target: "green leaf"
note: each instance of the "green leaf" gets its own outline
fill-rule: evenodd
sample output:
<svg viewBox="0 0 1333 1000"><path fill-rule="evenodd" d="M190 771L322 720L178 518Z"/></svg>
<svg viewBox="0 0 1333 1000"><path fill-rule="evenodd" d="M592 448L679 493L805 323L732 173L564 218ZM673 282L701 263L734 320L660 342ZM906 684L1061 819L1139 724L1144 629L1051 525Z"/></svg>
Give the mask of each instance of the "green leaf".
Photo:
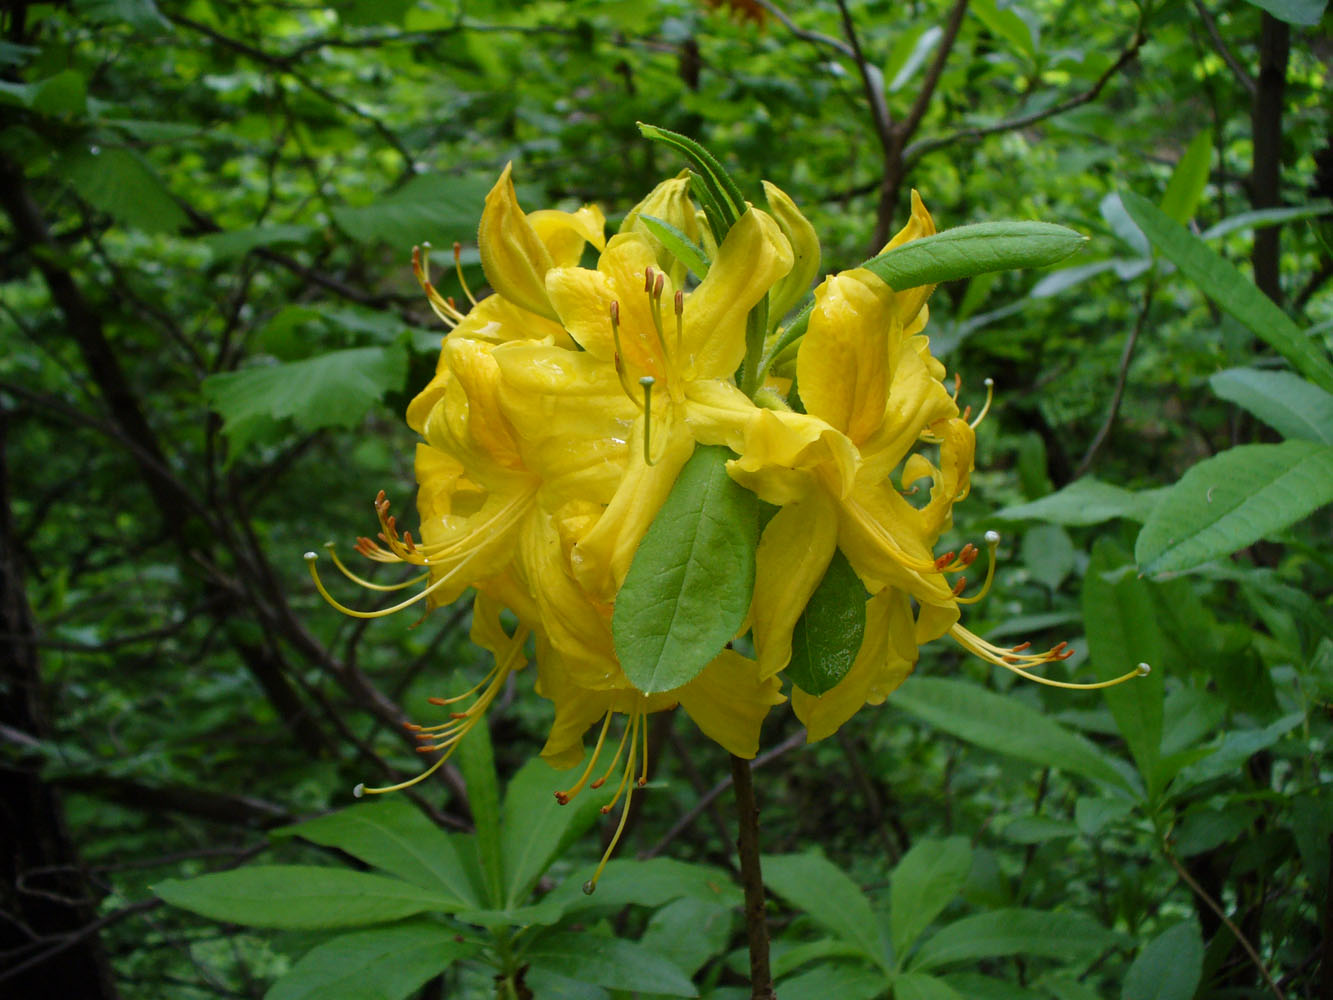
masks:
<svg viewBox="0 0 1333 1000"><path fill-rule="evenodd" d="M734 915L730 908L714 903L681 897L656 912L649 921L640 943L651 952L665 958L686 973L694 975L710 958L727 953L730 944Z"/></svg>
<svg viewBox="0 0 1333 1000"><path fill-rule="evenodd" d="M455 930L441 924L418 921L395 926L342 935L317 946L297 962L265 995L264 1000L402 1000L454 962L471 954L477 947L472 943L456 941Z"/></svg>
<svg viewBox="0 0 1333 1000"><path fill-rule="evenodd" d="M1244 408L1288 438L1293 438L1333 445L1333 395L1290 372L1261 370L1252 368L1234 368L1213 374L1209 383L1217 395Z"/></svg>
<svg viewBox="0 0 1333 1000"><path fill-rule="evenodd" d="M554 792L569 785L569 775L555 770L539 758L533 758L511 779L506 790L501 821L501 845L505 874L504 906L513 908L526 899L539 878L572 841L588 829L600 814L600 808L610 797L614 789L609 787L597 790L586 789L566 805L562 805L554 798Z"/></svg>
<svg viewBox="0 0 1333 1000"><path fill-rule="evenodd" d="M1165 490L1156 490L1137 493L1087 476L1077 480L1057 492L1030 502L1001 509L992 516L997 519L1007 521L1037 520L1065 526L1080 526L1098 524L1118 518L1145 521Z"/></svg>
<svg viewBox="0 0 1333 1000"><path fill-rule="evenodd" d="M128 227L154 233L177 232L188 221L185 213L172 197L165 184L137 153L127 149L111 147L78 155L62 162L61 169L66 179L82 198L110 215L119 223Z"/></svg>
<svg viewBox="0 0 1333 1000"><path fill-rule="evenodd" d="M1152 574L1184 570L1225 555L1280 532L1333 499L1333 447L1309 441L1293 440L1278 444L1242 445L1192 466L1161 501L1137 538L1135 556L1142 572Z"/></svg>
<svg viewBox="0 0 1333 1000"><path fill-rule="evenodd" d="M1181 225L1168 217L1140 195L1127 190L1120 195L1124 207L1158 250L1169 259L1224 311L1242 323L1257 337L1275 348L1299 371L1328 391L1333 392L1333 365L1310 337L1298 328L1288 316L1232 265Z"/></svg>
<svg viewBox="0 0 1333 1000"><path fill-rule="evenodd" d="M669 222L650 215L640 214L638 218L675 258L700 280L706 277L709 267L709 263L706 253L683 232Z"/></svg>
<svg viewBox="0 0 1333 1000"><path fill-rule="evenodd" d="M777 986L777 995L783 1000L865 1000L884 996L890 984L888 976L882 970L841 962L823 964L806 972L783 979ZM960 1000L949 996L946 1000Z"/></svg>
<svg viewBox="0 0 1333 1000"><path fill-rule="evenodd" d="M569 913L592 909L617 909L630 904L656 908L680 898L689 898L716 905L739 906L744 901L740 891L733 883L729 874L715 867L667 858L653 858L643 861L613 860L608 863L592 896L581 891L586 878L573 874L554 891L544 898L560 905ZM591 875L593 866L589 864L587 874Z"/></svg>
<svg viewBox="0 0 1333 1000"><path fill-rule="evenodd" d="M219 921L258 927L285 929L317 929L347 927L390 922L427 911L450 912L459 908L458 901L450 895L430 891L398 879L338 868L292 865L250 867L183 880L168 880L153 887L156 894L168 903Z"/></svg>
<svg viewBox="0 0 1333 1000"><path fill-rule="evenodd" d="M486 195L494 183L494 178L472 176L458 177L435 174L425 174L413 178L400 189L369 205L358 207L344 206L333 209L331 214L336 225L355 241L368 244L385 243L400 248L405 260L407 250L414 245L433 241L445 247L455 241L471 241L475 239Z"/></svg>
<svg viewBox="0 0 1333 1000"><path fill-rule="evenodd" d="M1186 921L1169 928L1150 942L1135 959L1125 976L1121 993L1122 1000L1191 1000L1201 980L1204 955L1204 947L1198 926L1191 921Z"/></svg>
<svg viewBox="0 0 1333 1000"><path fill-rule="evenodd" d="M268 225L254 228L233 230L204 237L202 242L209 250L215 262L233 260L244 256L253 250L263 247L299 244L307 242L317 232L313 227L300 225Z"/></svg>
<svg viewBox="0 0 1333 1000"><path fill-rule="evenodd" d="M942 979L920 973L908 973L896 977L893 984L893 1000L966 1000L955 989Z"/></svg>
<svg viewBox="0 0 1333 1000"><path fill-rule="evenodd" d="M1247 0L1251 4L1268 12L1280 20L1290 23L1305 26L1312 26L1318 24L1323 15L1328 0Z"/></svg>
<svg viewBox="0 0 1333 1000"><path fill-rule="evenodd" d="M1025 21L1008 7L1000 8L994 0L974 0L970 7L970 12L981 21L990 32L1008 42L1015 51L1030 59L1035 55L1035 43L1032 32Z"/></svg>
<svg viewBox="0 0 1333 1000"><path fill-rule="evenodd" d="M634 942L587 933L557 932L543 936L524 952L523 959L535 968L612 989L631 990L641 994L659 994L690 997L697 996L697 992L688 978L673 964Z"/></svg>
<svg viewBox="0 0 1333 1000"><path fill-rule="evenodd" d="M1116 767L1110 758L1094 744L1015 698L993 693L968 682L916 676L910 679L894 693L893 700L898 706L956 737L993 751L1042 765L1055 767L1128 791L1135 787Z"/></svg>
<svg viewBox="0 0 1333 1000"><path fill-rule="evenodd" d="M1212 149L1212 133L1206 129L1197 134L1186 149L1173 172L1162 200L1161 209L1167 216L1182 224L1187 223L1193 216L1208 180Z"/></svg>
<svg viewBox="0 0 1333 1000"><path fill-rule="evenodd" d="M455 844L455 838L443 832L406 799L390 796L383 796L313 820L274 831L272 837L296 836L313 843L339 849L375 867L427 889L445 892L464 904L476 906L481 903Z"/></svg>
<svg viewBox="0 0 1333 1000"><path fill-rule="evenodd" d="M913 971L925 971L960 962L971 962L981 959L1021 955L1055 958L1072 962L1090 959L1103 950L1117 943L1118 938L1092 919L1076 912L1047 912L1028 909L1013 908L997 910L962 919L942 929L923 943L910 964Z"/></svg>
<svg viewBox="0 0 1333 1000"><path fill-rule="evenodd" d="M638 126L641 134L648 139L661 142L675 149L686 157L695 168L721 214L722 229L713 233L719 246L730 228L747 209L746 201L739 188L719 162L707 149L690 137L639 121Z"/></svg>
<svg viewBox="0 0 1333 1000"><path fill-rule="evenodd" d="M499 792L489 728L484 722L471 730L458 746L457 759L466 784L468 802L476 830L474 840L484 883L486 900L494 907L504 907L504 870L501 846Z"/></svg>
<svg viewBox="0 0 1333 1000"><path fill-rule="evenodd" d="M820 854L805 854L763 856L761 866L765 883L768 888L848 943L857 947L868 960L888 970L885 951L878 932L878 923L862 890L838 868Z"/></svg>
<svg viewBox="0 0 1333 1000"><path fill-rule="evenodd" d="M794 685L810 695L821 695L836 686L850 670L861 647L866 626L866 589L840 549L835 551L832 560L793 629L791 660L784 672Z"/></svg>
<svg viewBox="0 0 1333 1000"><path fill-rule="evenodd" d="M975 276L983 273L1048 266L1066 258L1085 246L1086 238L1064 227L1043 222L989 222L955 228L903 244L862 264L897 291Z"/></svg>
<svg viewBox="0 0 1333 1000"><path fill-rule="evenodd" d="M1154 614L1154 597L1145 581L1138 577L1132 561L1108 538L1098 539L1083 583L1082 602L1085 630L1092 664L1100 680L1108 680L1133 672L1141 661L1155 668L1151 673L1101 691L1152 795L1155 790L1152 778L1160 754L1163 726L1163 641Z"/></svg>
<svg viewBox="0 0 1333 1000"><path fill-rule="evenodd" d="M75 5L80 15L96 23L123 22L139 30L159 34L171 30L171 24L160 12L153 0L79 0Z"/></svg>
<svg viewBox="0 0 1333 1000"><path fill-rule="evenodd" d="M84 115L87 104L87 79L75 69L66 69L35 83L28 92L28 99L25 103L33 110L48 115L58 117L71 117Z"/></svg>
<svg viewBox="0 0 1333 1000"><path fill-rule="evenodd" d="M1277 225L1290 221L1333 213L1333 202L1326 199L1320 199L1298 207L1263 209L1238 213L1215 224L1202 232L1199 237L1204 240L1210 240L1237 230Z"/></svg>
<svg viewBox="0 0 1333 1000"><path fill-rule="evenodd" d="M724 446L697 447L640 544L615 604L612 621L615 649L628 680L646 694L674 690L690 681L712 661L744 624L753 592L758 528L757 498L730 478L724 466L732 454Z"/></svg>
<svg viewBox="0 0 1333 1000"><path fill-rule="evenodd" d="M273 420L292 419L298 428L309 431L331 426L353 427L392 389L400 388L406 378L406 352L400 346L358 348L332 352L314 358L210 375L203 380L202 392L210 407L223 417L228 434L233 434L246 423L257 418Z"/></svg>
<svg viewBox="0 0 1333 1000"><path fill-rule="evenodd" d="M892 873L890 897L890 932L895 959L901 964L909 949L921 933L961 891L972 866L972 852L968 840L962 836L941 840L920 840L904 856Z"/></svg>

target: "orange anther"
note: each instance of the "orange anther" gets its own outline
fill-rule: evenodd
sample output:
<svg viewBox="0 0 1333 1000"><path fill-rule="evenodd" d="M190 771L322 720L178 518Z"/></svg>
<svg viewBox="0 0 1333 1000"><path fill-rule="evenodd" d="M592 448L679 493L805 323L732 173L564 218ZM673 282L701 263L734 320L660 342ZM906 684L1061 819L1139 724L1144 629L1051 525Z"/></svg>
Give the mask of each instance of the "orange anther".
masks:
<svg viewBox="0 0 1333 1000"><path fill-rule="evenodd" d="M934 565L936 570L941 570L953 560L955 556L954 551L950 551L936 559Z"/></svg>
<svg viewBox="0 0 1333 1000"><path fill-rule="evenodd" d="M1011 651L1016 653L1025 651L1031 647L1031 641L1026 641L1022 643L1011 647Z"/></svg>
<svg viewBox="0 0 1333 1000"><path fill-rule="evenodd" d="M962 593L966 586L967 578L964 576L958 579L952 589L953 596L958 597Z"/></svg>

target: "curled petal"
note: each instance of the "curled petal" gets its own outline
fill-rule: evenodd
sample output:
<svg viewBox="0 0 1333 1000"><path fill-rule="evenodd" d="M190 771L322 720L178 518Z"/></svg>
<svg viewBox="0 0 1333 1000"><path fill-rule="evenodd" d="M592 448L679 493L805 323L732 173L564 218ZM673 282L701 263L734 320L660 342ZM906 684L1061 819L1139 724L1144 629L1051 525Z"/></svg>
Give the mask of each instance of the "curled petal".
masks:
<svg viewBox="0 0 1333 1000"><path fill-rule="evenodd" d="M500 177L486 198L478 233L478 241L483 269L492 288L500 295L526 310L551 319L558 318L545 293L545 274L554 264L551 254L519 206L511 177L511 164L507 164Z"/></svg>

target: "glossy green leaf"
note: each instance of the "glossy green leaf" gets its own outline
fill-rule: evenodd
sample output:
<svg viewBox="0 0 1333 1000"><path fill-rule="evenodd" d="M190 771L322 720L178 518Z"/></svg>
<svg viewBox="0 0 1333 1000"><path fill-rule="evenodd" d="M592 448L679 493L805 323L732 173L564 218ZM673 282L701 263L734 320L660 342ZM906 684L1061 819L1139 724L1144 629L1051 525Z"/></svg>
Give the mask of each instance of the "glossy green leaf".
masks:
<svg viewBox="0 0 1333 1000"><path fill-rule="evenodd" d="M466 783L468 803L475 827L474 842L482 874L486 901L497 908L505 905L504 882L504 864L501 847L499 791L489 727L484 723L473 728L458 746L456 758Z"/></svg>
<svg viewBox="0 0 1333 1000"><path fill-rule="evenodd" d="M1208 180L1213 146L1212 132L1206 129L1196 134L1182 155L1173 172L1162 200L1161 209L1167 216L1182 224L1186 223L1193 217Z"/></svg>
<svg viewBox="0 0 1333 1000"><path fill-rule="evenodd" d="M1294 439L1280 444L1243 445L1209 458L1189 469L1158 505L1137 538L1135 557L1142 572L1151 574L1185 570L1236 551L1259 540L1272 537L1333 500L1333 446Z"/></svg>
<svg viewBox="0 0 1333 1000"><path fill-rule="evenodd" d="M65 177L81 198L107 213L123 226L154 233L177 232L188 222L184 210L176 203L163 180L137 153L128 149L112 147L84 153L62 162L61 169Z"/></svg>
<svg viewBox="0 0 1333 1000"><path fill-rule="evenodd" d="M406 352L399 346L342 350L299 361L252 367L205 377L201 388L209 406L223 417L228 434L232 435L254 419L292 419L299 429L309 431L331 426L354 427L389 390L401 387L406 376Z"/></svg>
<svg viewBox="0 0 1333 1000"><path fill-rule="evenodd" d="M1110 758L1094 744L1042 713L1013 698L991 692L972 683L939 678L914 676L894 693L892 702L910 713L959 738L990 750L1045 766L1053 766L1126 791L1135 787L1115 766Z"/></svg>
<svg viewBox="0 0 1333 1000"><path fill-rule="evenodd" d="M400 1000L412 994L427 981L447 969L452 963L473 953L477 946L469 942L459 942L454 928L436 923L417 921L394 926L341 935L314 948L292 966L265 995L264 1000Z"/></svg>
<svg viewBox="0 0 1333 1000"><path fill-rule="evenodd" d="M689 979L672 963L634 942L595 934L571 932L558 932L542 936L522 956L532 967L611 989L631 990L641 994L659 994L690 997L698 995Z"/></svg>
<svg viewBox="0 0 1333 1000"><path fill-rule="evenodd" d="M972 866L972 851L967 838L953 837L942 840L927 839L917 841L895 868L892 874L890 897L890 932L895 958L900 965L909 949L920 934L961 891Z"/></svg>
<svg viewBox="0 0 1333 1000"><path fill-rule="evenodd" d="M360 244L384 243L394 247L406 263L408 250L415 244L430 242L446 247L455 241L471 242L475 240L485 197L494 182L494 177L457 177L440 174L425 174L413 178L401 188L368 205L335 207L331 213L334 223L349 237Z"/></svg>
<svg viewBox="0 0 1333 1000"><path fill-rule="evenodd" d="M453 895L431 891L395 878L337 868L293 865L247 867L186 880L167 880L152 888L165 902L219 921L258 927L285 929L316 929L348 927L390 922L428 911L450 912L459 908Z"/></svg>
<svg viewBox="0 0 1333 1000"><path fill-rule="evenodd" d="M615 604L612 625L616 651L627 678L640 692L651 693L672 690L689 682L715 658L743 626L753 592L758 529L758 512L756 495L732 481L724 466L732 454L724 446L697 447L640 544Z"/></svg>
<svg viewBox="0 0 1333 1000"><path fill-rule="evenodd" d="M747 209L746 200L735 182L714 156L700 144L687 136L639 121L638 128L644 137L664 144L675 149L686 157L694 168L721 214L722 227L720 231L715 230L714 236L720 245L731 227Z"/></svg>
<svg viewBox="0 0 1333 1000"><path fill-rule="evenodd" d="M458 835L450 835L439 829L409 801L401 797L383 796L307 822L275 831L273 836L296 836L313 843L336 848L373 866L424 888L445 893L457 899L460 904L479 905L472 877L465 866L466 850L461 856L456 843Z"/></svg>
<svg viewBox="0 0 1333 1000"><path fill-rule="evenodd" d="M615 788L586 789L567 804L561 805L554 796L555 791L569 786L578 769L568 772L556 771L539 758L533 758L509 781L505 794L501 819L501 846L505 876L504 904L512 908L526 900L537 880L573 840L585 832L600 815L600 807L610 799Z"/></svg>
<svg viewBox="0 0 1333 1000"><path fill-rule="evenodd" d="M1020 221L980 223L951 229L901 245L866 262L862 266L876 274L897 291L994 272L1047 266L1059 262L1083 248L1086 238L1067 228L1049 223Z"/></svg>
<svg viewBox="0 0 1333 1000"><path fill-rule="evenodd" d="M1047 912L1029 909L1014 908L996 910L964 918L942 929L926 940L913 957L909 967L914 971L926 971L958 963L1018 955L1054 958L1073 962L1090 959L1103 950L1116 944L1119 938L1090 918L1076 912Z"/></svg>
<svg viewBox="0 0 1333 1000"><path fill-rule="evenodd" d="M1243 368L1233 368L1214 374L1210 379L1210 386L1217 395L1244 408L1288 438L1295 438L1333 445L1333 395L1290 372Z"/></svg>
<svg viewBox="0 0 1333 1000"><path fill-rule="evenodd" d="M1233 266L1198 238L1134 191L1121 193L1122 204L1156 249L1169 259L1223 310L1245 325L1253 334L1276 349L1299 371L1326 390L1333 393L1333 367L1324 351L1277 306Z"/></svg>
<svg viewBox="0 0 1333 1000"><path fill-rule="evenodd" d="M845 941L857 947L869 961L887 968L887 959L878 932L878 924L871 911L870 903L858 885L821 854L766 855L761 862L765 886Z"/></svg>
<svg viewBox="0 0 1333 1000"><path fill-rule="evenodd" d="M1156 490L1137 493L1088 476L1077 480L1057 492L1030 502L1001 509L991 516L1004 521L1032 520L1067 526L1079 526L1103 523L1118 518L1145 521L1164 490Z"/></svg>
<svg viewBox="0 0 1333 1000"><path fill-rule="evenodd" d="M1327 4L1327 0L1246 0L1251 4L1268 12L1280 20L1293 24L1304 26L1312 26L1319 23Z"/></svg>
<svg viewBox="0 0 1333 1000"><path fill-rule="evenodd" d="M863 584L839 548L793 629L791 659L784 672L795 686L812 695L824 694L838 684L851 668L861 647L866 625L866 602L868 595Z"/></svg>
<svg viewBox="0 0 1333 1000"><path fill-rule="evenodd" d="M693 975L712 957L724 954L729 950L733 927L739 918L728 906L682 897L668 904L653 914L640 942L646 949L666 959L687 974Z"/></svg>
<svg viewBox="0 0 1333 1000"><path fill-rule="evenodd" d="M700 280L707 276L709 266L709 261L704 251L683 232L669 222L650 215L640 214L638 218L675 258Z"/></svg>
<svg viewBox="0 0 1333 1000"><path fill-rule="evenodd" d="M1141 662L1148 662L1153 672L1101 691L1152 795L1155 786L1152 777L1160 752L1163 728L1163 679L1167 665L1162 662L1163 641L1154 614L1155 595L1138 575L1132 560L1108 538L1099 539L1094 547L1092 560L1083 581L1082 602L1085 631L1092 663L1099 680L1108 680L1132 673Z"/></svg>
<svg viewBox="0 0 1333 1000"><path fill-rule="evenodd" d="M1190 920L1172 926L1152 940L1137 956L1125 976L1121 993L1122 1000L1192 1000L1201 980L1204 955L1204 947L1198 926Z"/></svg>

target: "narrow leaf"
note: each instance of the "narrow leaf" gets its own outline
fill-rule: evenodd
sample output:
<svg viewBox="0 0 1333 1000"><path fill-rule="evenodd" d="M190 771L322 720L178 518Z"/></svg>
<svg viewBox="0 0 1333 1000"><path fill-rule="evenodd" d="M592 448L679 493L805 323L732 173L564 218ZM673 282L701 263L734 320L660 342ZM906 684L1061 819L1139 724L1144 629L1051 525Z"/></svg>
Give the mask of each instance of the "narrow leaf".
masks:
<svg viewBox="0 0 1333 1000"><path fill-rule="evenodd" d="M488 726L484 722L471 730L458 746L457 759L466 783L468 802L476 830L474 841L483 878L486 899L494 907L504 906L504 867L501 844L498 782Z"/></svg>
<svg viewBox="0 0 1333 1000"><path fill-rule="evenodd" d="M1121 994L1122 1000L1192 1000L1202 976L1204 949L1199 927L1190 920L1172 926L1151 941L1134 960L1124 979Z"/></svg>
<svg viewBox="0 0 1333 1000"><path fill-rule="evenodd" d="M1103 523L1118 518L1125 518L1141 522L1147 519L1164 490L1158 490L1135 493L1118 486L1104 483L1093 477L1084 477L1056 492L1030 502L1001 509L992 516L1003 521L1035 520L1066 526L1079 526Z"/></svg>
<svg viewBox="0 0 1333 1000"><path fill-rule="evenodd" d="M1048 266L1066 258L1084 247L1087 238L1061 226L1040 222L989 222L955 228L906 243L862 264L897 291L964 278L990 272Z"/></svg>
<svg viewBox="0 0 1333 1000"><path fill-rule="evenodd" d="M1293 440L1278 444L1243 445L1226 451L1193 466L1159 503L1137 538L1135 557L1142 572L1152 574L1184 570L1225 555L1280 532L1333 499L1333 447L1309 441Z"/></svg>
<svg viewBox="0 0 1333 1000"><path fill-rule="evenodd" d="M443 832L406 799L386 796L297 825L275 830L273 836L298 836L313 843L339 849L369 864L427 889L444 892L469 905L479 905L472 882L455 845L455 838Z"/></svg>
<svg viewBox="0 0 1333 1000"><path fill-rule="evenodd" d="M660 994L690 997L697 996L697 992L688 978L674 965L635 942L586 933L559 932L545 935L524 953L524 959L535 969L541 969L584 982L613 989L634 991L640 994Z"/></svg>
<svg viewBox="0 0 1333 1000"><path fill-rule="evenodd" d="M841 550L836 550L823 578L813 593L792 633L792 656L785 672L794 685L811 695L820 695L830 690L842 680L850 669L860 649L865 632L867 591Z"/></svg>
<svg viewBox="0 0 1333 1000"><path fill-rule="evenodd" d="M1224 311L1238 320L1256 336L1276 349L1299 371L1328 391L1333 392L1333 365L1312 339L1232 265L1181 225L1168 217L1143 197L1130 190L1120 194L1125 208L1158 250L1169 259Z"/></svg>
<svg viewBox="0 0 1333 1000"><path fill-rule="evenodd" d="M1237 230L1278 225L1290 221L1333 213L1333 202L1326 199L1320 199L1302 206L1283 208L1261 209L1238 213L1215 224L1202 232L1199 237L1204 240L1210 240Z"/></svg>
<svg viewBox="0 0 1333 1000"><path fill-rule="evenodd" d="M669 222L650 215L640 214L638 218L662 243L672 255L701 280L706 277L709 267L709 262L704 251L684 233Z"/></svg>
<svg viewBox="0 0 1333 1000"><path fill-rule="evenodd" d="M644 694L672 690L689 682L721 651L743 626L753 592L758 528L757 498L730 478L724 466L732 454L723 446L696 447L638 548L615 605L612 622L616 653L629 681Z"/></svg>
<svg viewBox="0 0 1333 1000"><path fill-rule="evenodd" d="M803 854L764 856L760 864L767 887L846 942L857 947L866 958L877 965L886 966L886 957L878 932L878 923L874 917L868 900L858 885L821 854Z"/></svg>
<svg viewBox="0 0 1333 1000"><path fill-rule="evenodd" d="M637 124L642 135L651 140L659 141L681 152L697 170L714 195L717 204L723 215L724 230L713 234L720 245L729 229L746 210L746 201L738 186L714 156L698 142L684 135L641 122Z"/></svg>
<svg viewBox="0 0 1333 1000"><path fill-rule="evenodd" d="M1233 368L1214 374L1210 380L1211 387L1217 395L1244 408L1287 437L1333 445L1333 395L1290 372L1261 370L1250 368Z"/></svg>
<svg viewBox="0 0 1333 1000"><path fill-rule="evenodd" d="M1162 637L1154 615L1154 597L1145 581L1138 577L1131 559L1106 537L1094 546L1092 561L1084 578L1082 598L1085 632L1094 669L1102 681L1132 672L1141 661L1157 669L1145 677L1140 677L1101 691L1152 795L1154 783L1152 779L1160 753L1163 728L1163 689Z"/></svg>
<svg viewBox="0 0 1333 1000"><path fill-rule="evenodd" d="M457 941L455 931L447 926L422 921L342 935L317 946L297 962L265 995L264 1000L400 1000L410 995L427 981L476 949L474 944Z"/></svg>
<svg viewBox="0 0 1333 1000"><path fill-rule="evenodd" d="M1173 171L1161 204L1162 213L1182 224L1187 223L1193 216L1208 180L1212 149L1212 133L1206 129L1197 134L1186 149Z"/></svg>
<svg viewBox="0 0 1333 1000"><path fill-rule="evenodd" d="M219 921L278 929L320 929L385 923L428 911L450 912L459 908L453 896L424 889L399 879L338 868L284 865L248 867L186 880L168 880L154 887L155 893L166 902Z"/></svg>
<svg viewBox="0 0 1333 1000"><path fill-rule="evenodd" d="M972 866L972 853L968 840L962 836L943 840L920 840L911 848L893 871L890 896L890 930L895 958L900 964L919 935L961 891Z"/></svg>
<svg viewBox="0 0 1333 1000"><path fill-rule="evenodd" d="M942 730L987 749L1045 766L1052 766L1125 790L1133 790L1133 785L1115 766L1107 755L1088 740L1014 698L993 693L970 683L940 678L913 677L893 694L893 703Z"/></svg>
<svg viewBox="0 0 1333 1000"><path fill-rule="evenodd" d="M997 910L962 919L942 929L923 944L910 963L914 972L927 971L960 962L1017 955L1039 956L1074 961L1091 959L1104 949L1117 943L1118 938L1091 918L1075 912L1048 912L1016 908Z"/></svg>
<svg viewBox="0 0 1333 1000"><path fill-rule="evenodd" d="M1280 20L1302 26L1312 26L1318 24L1326 7L1327 0L1248 0L1251 4L1268 12Z"/></svg>

